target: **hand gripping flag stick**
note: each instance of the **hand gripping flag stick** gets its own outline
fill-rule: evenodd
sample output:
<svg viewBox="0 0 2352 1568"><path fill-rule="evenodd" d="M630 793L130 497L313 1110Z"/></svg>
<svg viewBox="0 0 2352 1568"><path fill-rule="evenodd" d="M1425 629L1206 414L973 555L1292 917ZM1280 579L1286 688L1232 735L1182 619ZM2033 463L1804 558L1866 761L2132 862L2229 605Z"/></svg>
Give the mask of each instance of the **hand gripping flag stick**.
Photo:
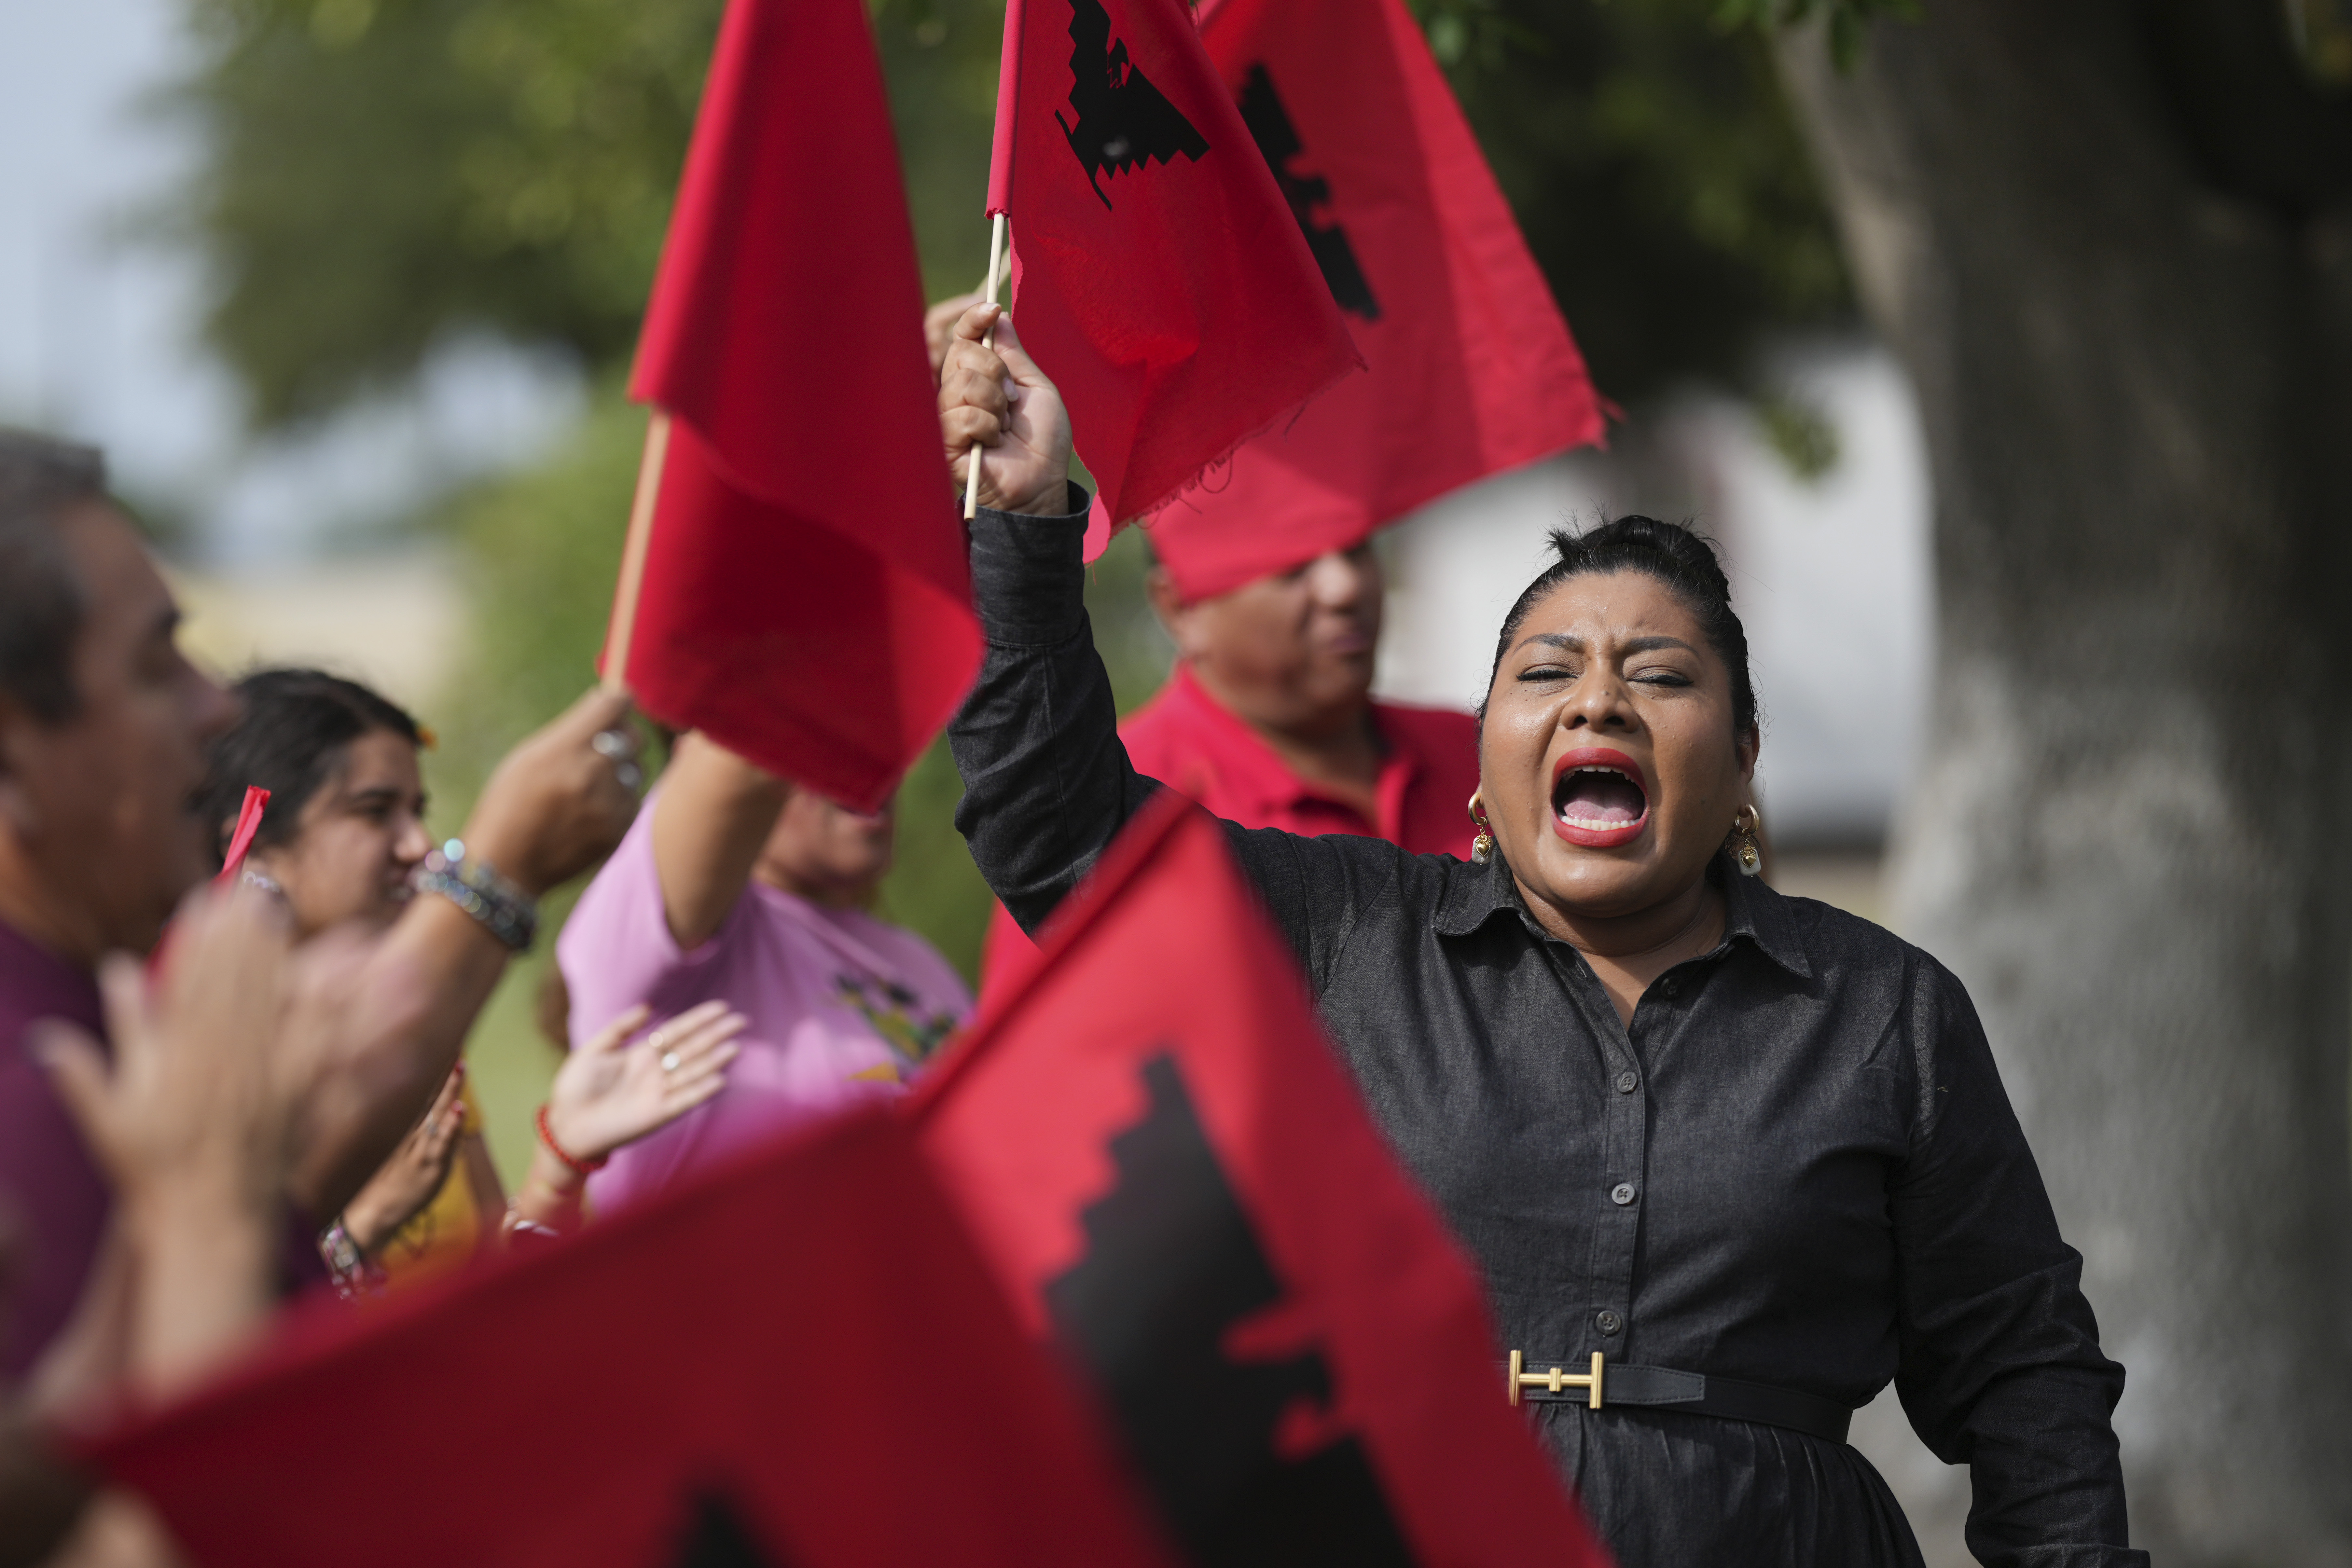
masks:
<svg viewBox="0 0 2352 1568"><path fill-rule="evenodd" d="M1008 217L1000 208L992 213L991 254L983 297L987 303L996 304L1008 236ZM982 446L976 439L970 449L962 516L968 521L975 518ZM994 329L992 324L982 339L983 345L992 349Z"/></svg>
<svg viewBox="0 0 2352 1568"><path fill-rule="evenodd" d="M1007 0L1000 67L1000 79L992 133L991 174L984 212L992 218L991 255L984 293L988 303L996 303L1006 259L1010 197L1013 163L1013 141L1020 87L1025 0ZM968 522L976 517L978 486L982 447L975 440L969 456L963 517ZM993 349L993 325L982 340L983 344Z"/></svg>

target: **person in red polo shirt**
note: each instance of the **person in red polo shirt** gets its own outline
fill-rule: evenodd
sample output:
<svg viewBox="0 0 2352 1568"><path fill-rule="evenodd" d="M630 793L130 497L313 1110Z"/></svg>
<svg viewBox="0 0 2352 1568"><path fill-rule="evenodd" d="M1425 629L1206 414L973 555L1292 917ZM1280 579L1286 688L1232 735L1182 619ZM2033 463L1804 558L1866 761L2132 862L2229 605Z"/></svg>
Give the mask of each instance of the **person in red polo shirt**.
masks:
<svg viewBox="0 0 2352 1568"><path fill-rule="evenodd" d="M1153 605L1178 646L1168 685L1119 727L1134 766L1231 821L1304 834L1346 833L1384 838L1413 852L1469 853L1473 831L1466 806L1478 780L1475 722L1468 714L1376 702L1370 695L1382 616L1384 578L1370 538L1226 590L1188 597L1181 587L1187 530L1171 517L1152 530L1165 559L1153 567L1148 582ZM993 916L984 961L983 1000L1031 943L1000 904Z"/></svg>

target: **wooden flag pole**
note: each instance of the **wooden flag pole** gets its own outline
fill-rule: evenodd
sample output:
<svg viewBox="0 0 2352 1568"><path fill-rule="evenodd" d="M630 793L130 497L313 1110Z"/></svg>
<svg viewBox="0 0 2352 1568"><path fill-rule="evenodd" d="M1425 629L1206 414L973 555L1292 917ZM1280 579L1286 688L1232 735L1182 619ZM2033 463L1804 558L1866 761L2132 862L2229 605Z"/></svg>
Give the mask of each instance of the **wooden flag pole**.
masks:
<svg viewBox="0 0 2352 1568"><path fill-rule="evenodd" d="M642 581L669 434L669 414L657 406L652 409L633 504L608 632L602 685L607 692L629 695L626 672Z"/></svg>
<svg viewBox="0 0 2352 1568"><path fill-rule="evenodd" d="M992 215L990 261L984 293L984 301L994 305L997 301L1008 235L1008 215L1001 211ZM968 522L976 517L982 445L976 440L970 449L967 468L967 482L963 506L963 517ZM993 324L982 339L984 345L993 349Z"/></svg>

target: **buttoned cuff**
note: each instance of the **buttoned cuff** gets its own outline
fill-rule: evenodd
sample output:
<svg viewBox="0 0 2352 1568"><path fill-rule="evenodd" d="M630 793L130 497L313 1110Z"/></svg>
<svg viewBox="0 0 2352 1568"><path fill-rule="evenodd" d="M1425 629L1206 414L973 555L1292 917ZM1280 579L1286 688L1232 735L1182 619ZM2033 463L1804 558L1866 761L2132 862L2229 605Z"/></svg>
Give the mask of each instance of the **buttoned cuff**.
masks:
<svg viewBox="0 0 2352 1568"><path fill-rule="evenodd" d="M1085 621L1083 544L1092 499L1086 488L1072 481L1068 486L1069 514L1060 517L1018 515L981 507L969 528L971 570L974 600L985 637L991 643L1013 646L1052 645L1067 640L1081 629Z"/></svg>

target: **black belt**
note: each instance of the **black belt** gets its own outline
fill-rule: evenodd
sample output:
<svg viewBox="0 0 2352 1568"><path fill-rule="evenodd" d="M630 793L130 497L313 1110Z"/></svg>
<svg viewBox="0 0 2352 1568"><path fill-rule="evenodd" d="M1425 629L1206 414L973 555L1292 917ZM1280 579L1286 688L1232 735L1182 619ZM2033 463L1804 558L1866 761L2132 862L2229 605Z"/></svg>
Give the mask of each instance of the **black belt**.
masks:
<svg viewBox="0 0 2352 1568"><path fill-rule="evenodd" d="M1595 1409L1615 1405L1647 1406L1778 1426L1834 1442L1846 1442L1853 1410L1835 1402L1801 1392L1669 1368L1606 1362L1602 1353L1592 1353L1588 1367L1570 1363L1528 1361L1520 1351L1512 1351L1507 1375L1510 1401L1573 1401Z"/></svg>

